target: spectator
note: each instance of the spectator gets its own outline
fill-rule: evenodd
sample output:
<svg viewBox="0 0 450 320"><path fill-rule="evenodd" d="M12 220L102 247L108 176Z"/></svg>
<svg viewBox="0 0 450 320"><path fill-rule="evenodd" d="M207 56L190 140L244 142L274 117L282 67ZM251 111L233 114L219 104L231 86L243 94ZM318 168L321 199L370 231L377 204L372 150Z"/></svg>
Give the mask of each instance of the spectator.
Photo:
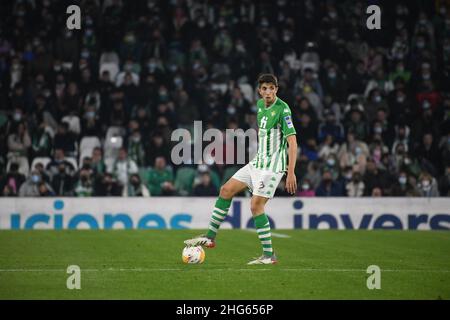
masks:
<svg viewBox="0 0 450 320"><path fill-rule="evenodd" d="M372 194L375 188L381 189L382 193L386 193L390 185L390 178L387 172L379 169L376 164L372 159L368 159L367 164L366 171L363 179L365 187L365 193L364 195L368 196Z"/></svg>
<svg viewBox="0 0 450 320"><path fill-rule="evenodd" d="M176 189L173 184L173 174L171 170L167 166L165 158L160 156L155 159L154 167L150 171L148 175L148 188L151 194L155 196L162 196L173 195Z"/></svg>
<svg viewBox="0 0 450 320"><path fill-rule="evenodd" d="M5 191L6 186L7 188L7 194L11 196L15 196L18 195L19 190L22 184L25 180L25 176L18 171L19 167L20 166L16 163L12 163L9 172L0 181L0 188Z"/></svg>
<svg viewBox="0 0 450 320"><path fill-rule="evenodd" d="M338 153L338 157L341 168L348 166L358 165L360 172L365 173L366 160L369 154L368 148L367 144L362 141L355 139L354 133L350 132L347 135L347 141L343 144L342 144L340 149Z"/></svg>
<svg viewBox="0 0 450 320"><path fill-rule="evenodd" d="M41 162L37 162L39 163L36 163L34 169L38 171L41 176L43 181L47 183L50 183L50 178L46 171L45 170L43 164Z"/></svg>
<svg viewBox="0 0 450 320"><path fill-rule="evenodd" d="M296 195L300 197L314 197L315 195L315 191L312 187L311 182L310 183L309 179L304 179Z"/></svg>
<svg viewBox="0 0 450 320"><path fill-rule="evenodd" d="M51 151L52 145L51 135L47 132L46 127L47 127L45 122L41 122L38 128L35 132L32 137L31 143L32 155L34 157L49 157Z"/></svg>
<svg viewBox="0 0 450 320"><path fill-rule="evenodd" d="M46 190L50 190L52 192L51 188L47 183L43 181L41 176L38 171L34 170L33 170L30 175L30 176L21 186L19 190L19 196L22 197L38 197L41 195L40 190L44 190L45 189L40 189L40 184L45 184L46 188Z"/></svg>
<svg viewBox="0 0 450 320"><path fill-rule="evenodd" d="M123 188L122 196L125 197L137 197L135 196L144 197L150 197L150 193L146 186L142 183L139 175L137 174L133 174L130 176L130 180L126 187Z"/></svg>
<svg viewBox="0 0 450 320"><path fill-rule="evenodd" d="M382 190L380 188L376 187L372 189L371 196L374 197L382 197L383 195Z"/></svg>
<svg viewBox="0 0 450 320"><path fill-rule="evenodd" d="M331 155L336 157L339 149L339 144L335 142L335 141L332 135L327 135L322 143L319 148L319 152L318 154L319 158L324 159L328 158Z"/></svg>
<svg viewBox="0 0 450 320"><path fill-rule="evenodd" d="M54 159L47 164L46 169L50 174L52 176L58 173L59 171L59 166L62 162L65 165L66 173L72 176L75 172L75 168L72 163L66 160L65 157L64 150L62 149L55 149L54 155Z"/></svg>
<svg viewBox="0 0 450 320"><path fill-rule="evenodd" d="M437 170L441 168L440 155L438 147L434 140L432 133L425 133L422 139L422 143L417 147L416 152L416 157L420 158L425 159L432 164L435 170L434 171L435 173L439 172Z"/></svg>
<svg viewBox="0 0 450 320"><path fill-rule="evenodd" d="M58 166L58 173L54 174L51 181L51 184L54 191L57 196L72 196L73 194L73 180L72 176L68 174L66 168L66 164L62 162Z"/></svg>
<svg viewBox="0 0 450 320"><path fill-rule="evenodd" d="M338 197L343 196L343 194L338 184L334 181L333 180L332 175L330 171L324 171L322 175L322 180L319 186L316 190L315 192L316 196L321 197Z"/></svg>
<svg viewBox="0 0 450 320"><path fill-rule="evenodd" d="M331 135L335 141L341 142L343 139L344 135L344 131L342 126L336 119L334 111L328 109L324 111L324 113L325 123L319 126L319 141L323 141L327 135Z"/></svg>
<svg viewBox="0 0 450 320"><path fill-rule="evenodd" d="M450 164L448 165L447 165L445 169L445 173L439 180L439 191L441 196L446 197L450 196Z"/></svg>
<svg viewBox="0 0 450 320"><path fill-rule="evenodd" d="M51 188L50 189L48 183L42 182L40 184L39 182L38 188L39 192L39 196L44 197L51 197L55 195L55 194Z"/></svg>
<svg viewBox="0 0 450 320"><path fill-rule="evenodd" d="M436 179L426 172L424 172L419 176L419 180L417 186L418 189L421 197L439 197L439 193L438 186Z"/></svg>
<svg viewBox="0 0 450 320"><path fill-rule="evenodd" d="M216 196L217 194L217 189L212 183L210 174L207 170L206 172L202 172L200 175L199 183L194 187L193 191L193 195L196 196Z"/></svg>
<svg viewBox="0 0 450 320"><path fill-rule="evenodd" d="M93 150L92 155L91 166L93 170L95 175L100 175L104 174L106 170L106 166L104 161L103 158L102 149L99 147L95 147Z"/></svg>
<svg viewBox="0 0 450 320"><path fill-rule="evenodd" d="M130 159L136 163L136 165L140 167L144 165L145 157L145 153L141 136L139 129L134 129L128 140L128 154Z"/></svg>
<svg viewBox="0 0 450 320"><path fill-rule="evenodd" d="M415 186L415 184L411 183L411 176L407 176L409 175L404 171L400 171L400 172L397 178L397 182L393 184L389 193L390 196L397 197L402 197L407 196L412 197L416 197L420 196L419 192Z"/></svg>
<svg viewBox="0 0 450 320"><path fill-rule="evenodd" d="M94 189L92 178L92 175L91 175L89 170L84 168L80 170L79 177L78 181L75 184L74 192L76 197L88 197L93 195Z"/></svg>
<svg viewBox="0 0 450 320"><path fill-rule="evenodd" d="M131 174L138 173L138 168L136 164L133 160L129 158L127 152L125 148L120 148L118 157L113 166L113 173L118 182L122 184L122 186L126 186L128 182L129 177Z"/></svg>
<svg viewBox="0 0 450 320"><path fill-rule="evenodd" d="M75 156L76 146L77 143L76 140L75 134L69 131L69 125L67 122L63 122L58 125L58 130L54 138L54 144L53 146L55 150L57 149L61 149L64 153L65 154L69 156Z"/></svg>
<svg viewBox="0 0 450 320"><path fill-rule="evenodd" d="M362 197L364 194L365 189L365 185L362 179L360 172L356 171L354 171L352 175L352 180L347 183L346 186L346 195L350 197Z"/></svg>
<svg viewBox="0 0 450 320"><path fill-rule="evenodd" d="M7 156L9 161L19 163L19 171L23 174L27 175L29 170L28 153L29 149L31 146L31 140L25 123L21 122L22 123L18 123L14 133L10 134L8 137L8 148L9 152Z"/></svg>
<svg viewBox="0 0 450 320"><path fill-rule="evenodd" d="M94 193L95 196L121 196L122 194L122 186L119 185L114 179L112 174L110 173L106 173L102 176L100 176L95 186Z"/></svg>

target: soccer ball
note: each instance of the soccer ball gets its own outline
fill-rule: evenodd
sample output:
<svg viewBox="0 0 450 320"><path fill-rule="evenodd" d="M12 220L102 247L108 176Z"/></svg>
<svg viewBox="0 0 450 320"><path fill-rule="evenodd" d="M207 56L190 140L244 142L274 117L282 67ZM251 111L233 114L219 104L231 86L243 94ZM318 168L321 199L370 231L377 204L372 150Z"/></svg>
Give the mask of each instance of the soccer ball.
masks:
<svg viewBox="0 0 450 320"><path fill-rule="evenodd" d="M204 262L205 258L205 253L204 249L200 246L193 246L195 247L189 246L191 247L185 247L182 252L182 261L187 264L199 264Z"/></svg>

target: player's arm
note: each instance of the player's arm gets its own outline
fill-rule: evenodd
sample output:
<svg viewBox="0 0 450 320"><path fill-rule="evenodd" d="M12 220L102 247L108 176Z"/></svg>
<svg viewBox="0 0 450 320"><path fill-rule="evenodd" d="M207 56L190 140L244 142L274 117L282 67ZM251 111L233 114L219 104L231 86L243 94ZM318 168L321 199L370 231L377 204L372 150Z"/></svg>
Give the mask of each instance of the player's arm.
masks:
<svg viewBox="0 0 450 320"><path fill-rule="evenodd" d="M291 194L295 194L295 193L297 189L297 183L295 173L295 169L297 154L297 143L296 136L297 135L294 134L290 135L286 138L288 143L288 166L286 182L286 190Z"/></svg>

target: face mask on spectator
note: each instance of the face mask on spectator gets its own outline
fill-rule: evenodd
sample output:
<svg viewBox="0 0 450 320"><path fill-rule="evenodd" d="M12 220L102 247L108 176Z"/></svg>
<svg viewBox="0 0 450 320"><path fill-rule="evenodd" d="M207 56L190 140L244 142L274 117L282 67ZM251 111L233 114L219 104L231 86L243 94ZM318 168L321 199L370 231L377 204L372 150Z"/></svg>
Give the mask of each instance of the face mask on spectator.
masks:
<svg viewBox="0 0 450 320"><path fill-rule="evenodd" d="M141 139L141 137L139 136L132 136L132 141L135 142L139 142Z"/></svg>
<svg viewBox="0 0 450 320"><path fill-rule="evenodd" d="M425 47L425 43L422 41L420 41L416 43L417 47L420 49L424 48Z"/></svg>
<svg viewBox="0 0 450 320"><path fill-rule="evenodd" d="M176 77L175 79L174 77L174 83L177 87L181 87L183 85L183 81L180 77Z"/></svg>
<svg viewBox="0 0 450 320"><path fill-rule="evenodd" d="M335 165L335 160L334 158L330 158L328 159L327 160L327 164L331 167Z"/></svg>
<svg viewBox="0 0 450 320"><path fill-rule="evenodd" d="M89 119L91 119L95 118L95 112L93 111L89 111L86 113L86 117Z"/></svg>
<svg viewBox="0 0 450 320"><path fill-rule="evenodd" d="M205 27L206 23L206 21L202 19L198 21L198 26L201 28Z"/></svg>
<svg viewBox="0 0 450 320"><path fill-rule="evenodd" d="M401 96L397 96L397 99L396 99L398 103L403 103L405 99L405 98L402 94Z"/></svg>
<svg viewBox="0 0 450 320"><path fill-rule="evenodd" d="M375 95L374 97L374 101L377 103L381 102L382 99L380 95Z"/></svg>
<svg viewBox="0 0 450 320"><path fill-rule="evenodd" d="M302 185L302 189L305 190L309 190L310 187L309 184L305 183Z"/></svg>
<svg viewBox="0 0 450 320"><path fill-rule="evenodd" d="M15 114L14 112L13 119L16 121L20 121L22 118L22 114L17 112Z"/></svg>
<svg viewBox="0 0 450 320"><path fill-rule="evenodd" d="M425 190L429 190L431 188L430 181L428 180L423 180L421 184L423 189Z"/></svg>
<svg viewBox="0 0 450 320"><path fill-rule="evenodd" d="M328 77L332 79L336 78L336 71L332 70L331 69L328 73Z"/></svg>
<svg viewBox="0 0 450 320"><path fill-rule="evenodd" d="M377 134L381 134L383 131L382 127L377 126L377 127L374 128L374 132Z"/></svg>
<svg viewBox="0 0 450 320"><path fill-rule="evenodd" d="M430 73L422 73L422 78L426 80L430 79L431 77Z"/></svg>
<svg viewBox="0 0 450 320"><path fill-rule="evenodd" d="M401 185L405 185L407 181L407 178L404 176L400 176L398 180Z"/></svg>
<svg viewBox="0 0 450 320"><path fill-rule="evenodd" d="M39 183L40 181L40 176L36 174L33 174L31 177L32 182L35 183Z"/></svg>

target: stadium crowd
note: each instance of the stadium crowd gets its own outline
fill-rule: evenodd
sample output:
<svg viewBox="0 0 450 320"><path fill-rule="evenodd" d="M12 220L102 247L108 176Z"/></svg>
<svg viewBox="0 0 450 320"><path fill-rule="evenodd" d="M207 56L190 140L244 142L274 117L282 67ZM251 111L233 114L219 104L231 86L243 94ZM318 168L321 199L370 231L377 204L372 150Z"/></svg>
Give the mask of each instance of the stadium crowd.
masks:
<svg viewBox="0 0 450 320"><path fill-rule="evenodd" d="M164 196L177 195L216 196L221 183L232 175L240 166L209 163L198 165L187 164L176 166L171 162L171 132L178 128L192 129L194 120L203 120L203 128L256 128L256 77L262 73L273 73L278 76L280 86L278 95L290 105L300 147L296 172L299 185L298 196L306 197L347 196L411 196L432 197L450 196L450 10L445 1L380 1L382 11L381 30L367 30L365 1L328 1L170 0L84 0L80 1L16 0L0 1L0 196ZM81 8L82 30L66 29L66 7L77 3ZM288 196L281 182L277 195Z"/></svg>

